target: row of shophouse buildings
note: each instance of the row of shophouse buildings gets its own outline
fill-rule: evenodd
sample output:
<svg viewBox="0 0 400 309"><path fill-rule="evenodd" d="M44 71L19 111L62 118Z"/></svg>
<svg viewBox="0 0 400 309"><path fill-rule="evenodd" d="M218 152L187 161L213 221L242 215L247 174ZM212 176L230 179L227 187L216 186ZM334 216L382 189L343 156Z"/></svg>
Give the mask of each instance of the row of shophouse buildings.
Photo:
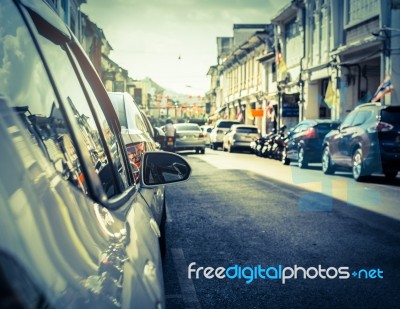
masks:
<svg viewBox="0 0 400 309"><path fill-rule="evenodd" d="M220 119L235 119L247 124L257 125L263 134L284 124L289 127L302 120L315 118L342 119L347 113L358 105L373 100L378 100L385 105L400 105L398 87L400 80L400 1L392 0L293 0L272 17L271 22L267 24L233 24L233 37L217 37L218 62L207 70L211 81L211 86L204 99L210 123ZM379 86L386 95L381 98L375 96Z"/></svg>
<svg viewBox="0 0 400 309"><path fill-rule="evenodd" d="M399 105L400 101L398 88L400 76L400 0L293 0L273 15L269 24L233 24L233 37L217 37L217 63L211 66L206 74L210 76L210 90L196 103L202 107L198 116L212 124L218 119L237 119L244 123L257 125L263 134L282 125L289 127L302 120L316 118L341 119L356 106L373 99L378 88L384 80L388 81L384 90L389 93L380 99L382 104ZM81 11L81 6L88 0L45 0L70 27L82 44L108 91L127 91L143 109L157 118L161 115L182 115L182 98L175 100L166 95L164 89L148 79L140 81L132 79L126 70L110 59L111 46L102 30ZM162 113L163 106L167 110Z"/></svg>

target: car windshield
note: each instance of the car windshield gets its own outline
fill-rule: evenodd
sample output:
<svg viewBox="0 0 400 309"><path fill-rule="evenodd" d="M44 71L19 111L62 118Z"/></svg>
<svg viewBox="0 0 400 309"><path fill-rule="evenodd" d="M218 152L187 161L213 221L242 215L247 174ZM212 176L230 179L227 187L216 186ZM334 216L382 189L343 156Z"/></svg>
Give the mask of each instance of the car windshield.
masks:
<svg viewBox="0 0 400 309"><path fill-rule="evenodd" d="M239 123L236 122L225 121L220 123L216 126L219 128L230 128L232 125L237 124Z"/></svg>
<svg viewBox="0 0 400 309"><path fill-rule="evenodd" d="M317 128L320 133L327 133L332 130L331 123L321 123L317 125Z"/></svg>
<svg viewBox="0 0 400 309"><path fill-rule="evenodd" d="M236 133L246 133L244 134L256 133L257 135L258 131L257 128L251 128L243 127L239 127L236 129Z"/></svg>
<svg viewBox="0 0 400 309"><path fill-rule="evenodd" d="M179 131L201 131L199 126L198 125L188 124L184 124L182 125L178 125L177 124L176 129L179 133Z"/></svg>
<svg viewBox="0 0 400 309"><path fill-rule="evenodd" d="M119 120L122 127L128 127L126 115L125 104L124 105L123 95L118 94L114 94L108 93L109 96L116 112Z"/></svg>

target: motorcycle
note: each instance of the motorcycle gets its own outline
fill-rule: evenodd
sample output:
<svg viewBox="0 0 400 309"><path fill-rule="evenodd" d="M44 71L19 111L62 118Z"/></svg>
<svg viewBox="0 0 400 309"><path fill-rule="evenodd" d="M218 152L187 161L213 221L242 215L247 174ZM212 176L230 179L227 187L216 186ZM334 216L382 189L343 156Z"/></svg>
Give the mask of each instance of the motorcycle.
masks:
<svg viewBox="0 0 400 309"><path fill-rule="evenodd" d="M268 137L265 141L263 147L262 146L261 156L266 158L270 158L272 153L272 149L275 139L278 135L278 133L270 133Z"/></svg>
<svg viewBox="0 0 400 309"><path fill-rule="evenodd" d="M268 134L263 136L254 141L252 145L250 146L253 148L253 152L257 155L255 156L261 156L261 154L262 148L267 138L268 138L271 133Z"/></svg>
<svg viewBox="0 0 400 309"><path fill-rule="evenodd" d="M279 132L275 138L272 146L271 153L271 157L276 160L282 160L282 156L285 149L286 148L287 136L285 132L286 130L286 126L282 126L279 131Z"/></svg>
<svg viewBox="0 0 400 309"><path fill-rule="evenodd" d="M264 157L271 158L275 158L278 148L277 140L281 138L284 134L285 129L286 131L286 126L284 125L279 128L279 129L277 133L275 133L275 130L270 134L268 138L265 142L263 147L261 156Z"/></svg>
<svg viewBox="0 0 400 309"><path fill-rule="evenodd" d="M164 150L167 151L171 152L175 152L175 137L171 136L166 136L166 138L164 146Z"/></svg>

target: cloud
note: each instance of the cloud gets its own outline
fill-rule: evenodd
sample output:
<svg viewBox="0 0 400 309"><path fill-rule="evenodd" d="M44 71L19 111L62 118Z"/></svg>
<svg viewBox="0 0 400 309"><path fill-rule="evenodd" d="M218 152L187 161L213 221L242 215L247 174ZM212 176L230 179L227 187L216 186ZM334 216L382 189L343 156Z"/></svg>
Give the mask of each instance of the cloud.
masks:
<svg viewBox="0 0 400 309"><path fill-rule="evenodd" d="M215 64L217 56L216 38L220 36L233 36L233 23L268 23L272 14L282 7L282 2L263 0L131 0L113 0L111 5L109 0L88 0L88 3L82 6L82 10L89 15L90 19L103 29L107 38L114 49L110 57L123 67L127 69L134 78L148 76L161 83L160 79L172 72L178 77L165 78L165 82L172 83L166 87L173 88L172 82L190 84L197 82L202 79L202 87L208 87L208 80L206 76L209 67ZM181 61L177 62L179 56L181 56ZM283 4L289 1L283 0Z"/></svg>

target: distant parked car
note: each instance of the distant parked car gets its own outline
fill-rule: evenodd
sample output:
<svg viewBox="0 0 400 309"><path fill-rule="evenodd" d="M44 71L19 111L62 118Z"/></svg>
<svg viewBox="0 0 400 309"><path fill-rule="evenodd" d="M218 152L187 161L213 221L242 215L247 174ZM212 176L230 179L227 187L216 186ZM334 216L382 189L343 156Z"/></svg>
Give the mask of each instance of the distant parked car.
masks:
<svg viewBox="0 0 400 309"><path fill-rule="evenodd" d="M194 150L198 153L205 154L205 139L203 131L200 128L198 124L190 123L179 123L174 125L176 131L175 136L175 151L184 150Z"/></svg>
<svg viewBox="0 0 400 309"><path fill-rule="evenodd" d="M203 132L205 138L206 144L206 146L210 146L211 142L210 134L212 130L213 126L203 125L201 126L200 127Z"/></svg>
<svg viewBox="0 0 400 309"><path fill-rule="evenodd" d="M239 149L246 150L251 150L250 144L256 140L260 137L257 127L252 125L236 125L231 126L230 130L226 133L223 139L223 151L228 150L226 151L232 152Z"/></svg>
<svg viewBox="0 0 400 309"><path fill-rule="evenodd" d="M367 176L373 173L382 173L388 178L395 178L400 168L400 106L383 106L378 103L366 103L355 108L343 121L337 129L332 131L327 134L323 142L322 169L325 174L333 174L338 167L347 168L352 170L353 178L357 181L361 181Z"/></svg>
<svg viewBox="0 0 400 309"><path fill-rule="evenodd" d="M215 126L210 134L210 143L211 141L210 147L215 150L216 150L220 147L222 147L223 142L223 138L226 133L230 129L232 125L236 124L240 124L240 122L239 121L231 120L218 120Z"/></svg>
<svg viewBox="0 0 400 309"><path fill-rule="evenodd" d="M290 163L292 161L297 161L298 168L306 168L309 163L321 163L322 147L322 143L327 133L331 130L336 128L340 124L331 120L310 119L302 121L289 131L286 143L286 148L282 156L282 161L285 165Z"/></svg>

